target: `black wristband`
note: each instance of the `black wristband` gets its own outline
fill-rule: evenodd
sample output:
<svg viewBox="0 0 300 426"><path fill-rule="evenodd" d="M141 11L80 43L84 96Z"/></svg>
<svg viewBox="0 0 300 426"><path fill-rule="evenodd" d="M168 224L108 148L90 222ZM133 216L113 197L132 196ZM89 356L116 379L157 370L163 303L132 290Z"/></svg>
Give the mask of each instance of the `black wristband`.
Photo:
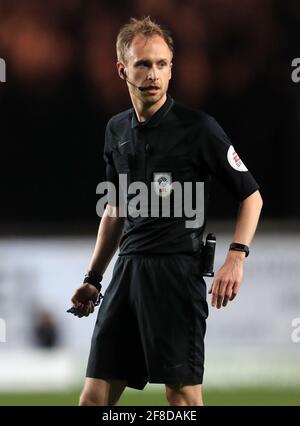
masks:
<svg viewBox="0 0 300 426"><path fill-rule="evenodd" d="M237 243L231 243L229 249L230 250L238 251L243 252L245 252L245 257L247 257L249 255L250 251L248 246L243 244Z"/></svg>
<svg viewBox="0 0 300 426"><path fill-rule="evenodd" d="M91 284L96 287L99 292L100 292L102 287L100 283L101 282L103 278L102 274L96 271L91 270L86 273L83 283L87 283Z"/></svg>

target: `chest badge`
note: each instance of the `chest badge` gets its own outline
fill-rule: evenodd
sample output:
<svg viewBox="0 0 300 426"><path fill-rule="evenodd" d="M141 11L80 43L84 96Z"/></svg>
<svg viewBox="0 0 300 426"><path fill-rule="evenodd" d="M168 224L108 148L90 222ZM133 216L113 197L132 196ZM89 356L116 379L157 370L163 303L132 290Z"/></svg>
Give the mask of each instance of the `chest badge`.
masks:
<svg viewBox="0 0 300 426"><path fill-rule="evenodd" d="M172 176L171 172L155 172L153 173L153 177L154 189L156 194L162 197L165 197L170 195L172 191Z"/></svg>

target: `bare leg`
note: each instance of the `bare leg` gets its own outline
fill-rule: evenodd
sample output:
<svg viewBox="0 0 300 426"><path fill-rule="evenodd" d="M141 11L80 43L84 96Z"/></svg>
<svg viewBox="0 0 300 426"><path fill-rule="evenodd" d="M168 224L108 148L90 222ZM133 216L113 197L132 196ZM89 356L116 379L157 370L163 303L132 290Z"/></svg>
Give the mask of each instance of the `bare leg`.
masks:
<svg viewBox="0 0 300 426"><path fill-rule="evenodd" d="M177 385L166 385L166 396L170 406L203 406L202 393L202 388L201 384L193 385L183 385L185 386Z"/></svg>
<svg viewBox="0 0 300 426"><path fill-rule="evenodd" d="M85 383L80 399L79 405L82 406L105 406L114 405L117 403L125 388L127 383L123 381L113 380L107 380L92 378L86 378Z"/></svg>

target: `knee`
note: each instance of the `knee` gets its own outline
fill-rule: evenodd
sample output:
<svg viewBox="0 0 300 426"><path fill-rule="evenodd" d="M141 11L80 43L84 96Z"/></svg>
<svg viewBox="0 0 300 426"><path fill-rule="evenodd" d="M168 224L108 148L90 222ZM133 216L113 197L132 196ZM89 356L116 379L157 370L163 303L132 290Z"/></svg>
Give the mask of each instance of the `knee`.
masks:
<svg viewBox="0 0 300 426"><path fill-rule="evenodd" d="M178 388L169 389L167 391L166 395L168 402L170 406L202 406L203 404L201 393L200 394L182 389Z"/></svg>
<svg viewBox="0 0 300 426"><path fill-rule="evenodd" d="M108 405L104 403L104 398L101 398L101 394L100 397L98 394L97 396L91 393L85 392L84 390L80 396L79 402L79 406L101 406Z"/></svg>

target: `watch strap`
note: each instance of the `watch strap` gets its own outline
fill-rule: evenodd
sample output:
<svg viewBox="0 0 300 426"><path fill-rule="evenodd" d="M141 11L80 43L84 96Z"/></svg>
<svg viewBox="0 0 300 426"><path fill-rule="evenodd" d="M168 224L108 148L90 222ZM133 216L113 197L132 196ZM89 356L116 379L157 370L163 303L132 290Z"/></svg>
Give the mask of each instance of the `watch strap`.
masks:
<svg viewBox="0 0 300 426"><path fill-rule="evenodd" d="M248 246L243 244L237 243L231 243L229 249L230 250L245 252L245 257L247 257L249 255L250 251Z"/></svg>
<svg viewBox="0 0 300 426"><path fill-rule="evenodd" d="M102 287L100 283L101 283L103 277L102 274L96 271L91 270L86 273L83 283L87 283L91 284L96 287L99 292L100 292Z"/></svg>

